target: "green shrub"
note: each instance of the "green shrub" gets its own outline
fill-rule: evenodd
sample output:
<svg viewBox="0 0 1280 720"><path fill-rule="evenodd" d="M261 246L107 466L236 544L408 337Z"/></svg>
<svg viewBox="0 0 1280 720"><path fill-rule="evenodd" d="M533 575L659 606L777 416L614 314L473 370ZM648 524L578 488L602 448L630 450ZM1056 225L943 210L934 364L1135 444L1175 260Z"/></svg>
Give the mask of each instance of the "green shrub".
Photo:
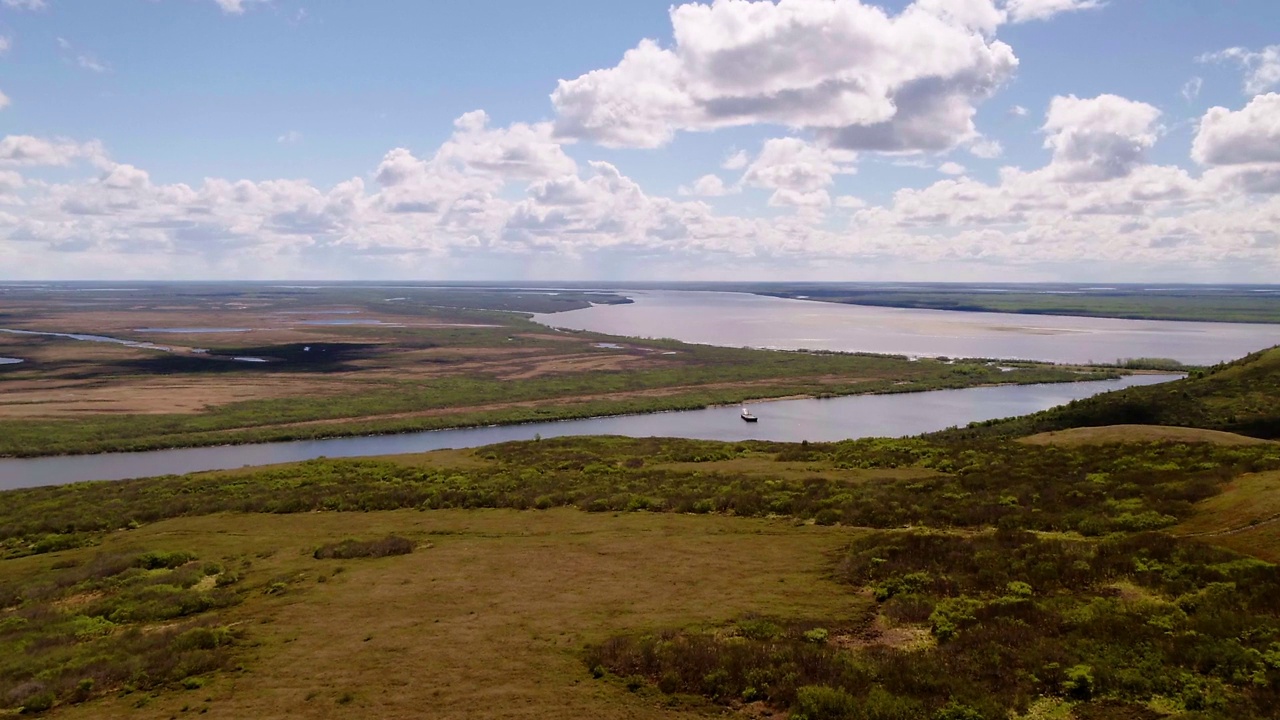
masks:
<svg viewBox="0 0 1280 720"><path fill-rule="evenodd" d="M859 710L855 716L861 720L916 720L927 716L924 706L921 702L910 698L895 695L878 686L872 688L866 697L861 700Z"/></svg>
<svg viewBox="0 0 1280 720"><path fill-rule="evenodd" d="M29 696L22 701L20 713L25 714L41 713L52 709L56 701L56 697L52 691L43 691Z"/></svg>
<svg viewBox="0 0 1280 720"><path fill-rule="evenodd" d="M828 631L824 628L814 628L803 633L803 639L807 642L818 644L826 643L828 639L829 635Z"/></svg>
<svg viewBox="0 0 1280 720"><path fill-rule="evenodd" d="M137 558L136 565L144 569L170 569L179 567L196 559L195 554L184 552L171 552L153 551L144 553Z"/></svg>
<svg viewBox="0 0 1280 720"><path fill-rule="evenodd" d="M744 637L754 640L768 641L780 637L783 633L783 628L776 623L766 619L755 618L741 621L737 624L738 632Z"/></svg>
<svg viewBox="0 0 1280 720"><path fill-rule="evenodd" d="M953 700L937 712L934 716L934 720L985 720L983 714L979 711L971 707Z"/></svg>
<svg viewBox="0 0 1280 720"><path fill-rule="evenodd" d="M1071 698L1078 700L1088 700L1092 698L1095 686L1092 667L1085 665L1076 665L1066 670L1066 678L1063 684L1064 693Z"/></svg>
<svg viewBox="0 0 1280 720"><path fill-rule="evenodd" d="M852 717L858 706L857 699L844 690L823 685L810 685L801 687L797 691L795 704L792 710L791 720L839 720Z"/></svg>
<svg viewBox="0 0 1280 720"><path fill-rule="evenodd" d="M976 613L984 607L984 603L979 600L965 597L959 598L949 598L938 603L929 618L932 633L941 643L954 639L961 629L977 621Z"/></svg>

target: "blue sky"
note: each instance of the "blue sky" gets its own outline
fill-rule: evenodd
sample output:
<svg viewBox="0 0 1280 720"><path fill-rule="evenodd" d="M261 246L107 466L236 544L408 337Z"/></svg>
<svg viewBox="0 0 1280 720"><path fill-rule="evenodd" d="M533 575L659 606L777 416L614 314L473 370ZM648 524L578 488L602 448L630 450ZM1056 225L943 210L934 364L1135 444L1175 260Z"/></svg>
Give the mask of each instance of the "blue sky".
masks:
<svg viewBox="0 0 1280 720"><path fill-rule="evenodd" d="M699 278L1270 281L1280 266L1280 4L1271 0L897 0L882 3L854 0L722 0L699 7L644 0L450 3L275 0L0 0L0 278L659 279Z"/></svg>

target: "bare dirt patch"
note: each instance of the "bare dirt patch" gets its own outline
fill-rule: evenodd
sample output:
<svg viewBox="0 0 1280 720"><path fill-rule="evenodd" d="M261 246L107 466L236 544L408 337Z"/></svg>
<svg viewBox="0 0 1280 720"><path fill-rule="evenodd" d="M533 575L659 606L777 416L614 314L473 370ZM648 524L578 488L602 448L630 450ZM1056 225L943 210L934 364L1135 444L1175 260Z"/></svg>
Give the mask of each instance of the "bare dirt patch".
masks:
<svg viewBox="0 0 1280 720"><path fill-rule="evenodd" d="M100 591L94 591L92 592L79 593L65 598L55 603L55 606L63 610L72 609L86 605L102 597L104 593Z"/></svg>
<svg viewBox="0 0 1280 720"><path fill-rule="evenodd" d="M908 651L924 649L937 643L928 627L913 625L892 625L883 615L876 615L868 625L861 629L835 635L829 641L832 645L849 650L858 650L874 647L882 647Z"/></svg>

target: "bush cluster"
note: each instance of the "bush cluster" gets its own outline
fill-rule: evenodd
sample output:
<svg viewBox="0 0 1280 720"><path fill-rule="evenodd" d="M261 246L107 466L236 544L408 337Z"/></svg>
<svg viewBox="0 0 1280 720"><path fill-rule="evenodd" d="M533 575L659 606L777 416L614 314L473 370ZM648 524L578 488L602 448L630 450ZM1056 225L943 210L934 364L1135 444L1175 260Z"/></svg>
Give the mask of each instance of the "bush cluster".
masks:
<svg viewBox="0 0 1280 720"><path fill-rule="evenodd" d="M414 542L398 536L390 535L382 539L366 541L360 541L352 539L346 539L336 543L325 544L316 549L313 554L314 559L338 559L375 558L408 554L414 551Z"/></svg>
<svg viewBox="0 0 1280 720"><path fill-rule="evenodd" d="M1098 541L1046 538L1025 531L995 531L974 535L913 530L872 533L851 545L838 570L851 592L868 592L877 600L868 617L833 632L839 643L812 643L807 627L773 620L774 632L758 633L759 619L740 624L739 632L678 631L613 638L591 649L585 661L622 677L644 677L666 692L695 693L724 704L754 698L791 711L794 718L1005 718L1025 711L1037 697L1055 697L1078 705L1078 716L1142 717L1153 700L1203 718L1280 718L1280 568L1202 544L1155 533L1120 535ZM870 644L853 653L841 649L878 615L880 623L926 629L935 641L929 646L898 647Z"/></svg>
<svg viewBox="0 0 1280 720"><path fill-rule="evenodd" d="M947 527L1000 527L1080 532L1089 535L1164 528L1187 516L1195 502L1215 494L1225 481L1241 473L1280 468L1280 447L1160 443L1082 447L1033 446L1002 439L966 442L927 438L798 444L752 442L735 444L693 440L605 438L567 438L493 446L480 451L485 462L454 468L426 468L373 459L318 459L294 466L223 475L208 474L11 491L0 509L0 553L23 554L45 551L52 536L74 545L92 541L84 536L167 518L229 512L275 513L460 508L547 508L567 506L598 512L645 511L795 517L822 523L888 528L911 524ZM869 482L851 481L849 471L903 468L927 471ZM697 466L724 460L750 461L752 473ZM800 476L775 463L814 463L814 471Z"/></svg>
<svg viewBox="0 0 1280 720"><path fill-rule="evenodd" d="M84 564L60 569L23 582L8 584L0 595L0 690L0 707L39 713L61 703L77 703L108 692L142 690L173 684L231 665L238 632L216 625L208 613L240 602L238 593L201 582L211 568L200 566L189 552L154 552L101 554Z"/></svg>

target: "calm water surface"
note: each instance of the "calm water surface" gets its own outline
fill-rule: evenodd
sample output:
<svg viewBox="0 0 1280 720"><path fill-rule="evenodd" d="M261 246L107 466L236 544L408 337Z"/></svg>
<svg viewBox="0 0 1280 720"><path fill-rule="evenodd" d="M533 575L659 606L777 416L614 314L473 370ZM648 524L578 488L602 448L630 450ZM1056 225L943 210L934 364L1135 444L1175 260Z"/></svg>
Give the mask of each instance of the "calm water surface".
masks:
<svg viewBox="0 0 1280 720"><path fill-rule="evenodd" d="M754 403L749 407L761 419L754 425L741 421L737 406L688 411L379 436L249 445L26 459L0 459L0 490L92 480L111 480L299 461L320 457L349 457L418 452L447 448L474 447L501 442L546 437L605 434L644 437L658 436L730 441L753 439L780 441L832 441L859 437L912 435L976 421L1027 414L1106 391L1167 381L1177 376L1145 375L1107 381L1046 385L1008 386L887 395L778 401Z"/></svg>
<svg viewBox="0 0 1280 720"><path fill-rule="evenodd" d="M624 305L598 305L586 309L534 316L537 321L551 326L627 336L677 339L687 342L737 347L825 350L931 356L1006 358L1072 363L1113 362L1120 358L1154 357L1171 358L1190 364L1211 364L1237 358L1280 343L1280 325L1159 321L887 308L774 298L740 293L672 291L638 291L625 293L636 302Z"/></svg>
<svg viewBox="0 0 1280 720"><path fill-rule="evenodd" d="M134 332L166 334L225 334L250 332L253 329L247 328L223 328L201 327L179 327L175 328L136 328Z"/></svg>
<svg viewBox="0 0 1280 720"><path fill-rule="evenodd" d="M123 345L129 347L164 351L169 352L171 348L147 342L133 341L105 336L89 334L35 331L0 328L0 333L24 336L36 336L57 337L89 342L99 342Z"/></svg>

